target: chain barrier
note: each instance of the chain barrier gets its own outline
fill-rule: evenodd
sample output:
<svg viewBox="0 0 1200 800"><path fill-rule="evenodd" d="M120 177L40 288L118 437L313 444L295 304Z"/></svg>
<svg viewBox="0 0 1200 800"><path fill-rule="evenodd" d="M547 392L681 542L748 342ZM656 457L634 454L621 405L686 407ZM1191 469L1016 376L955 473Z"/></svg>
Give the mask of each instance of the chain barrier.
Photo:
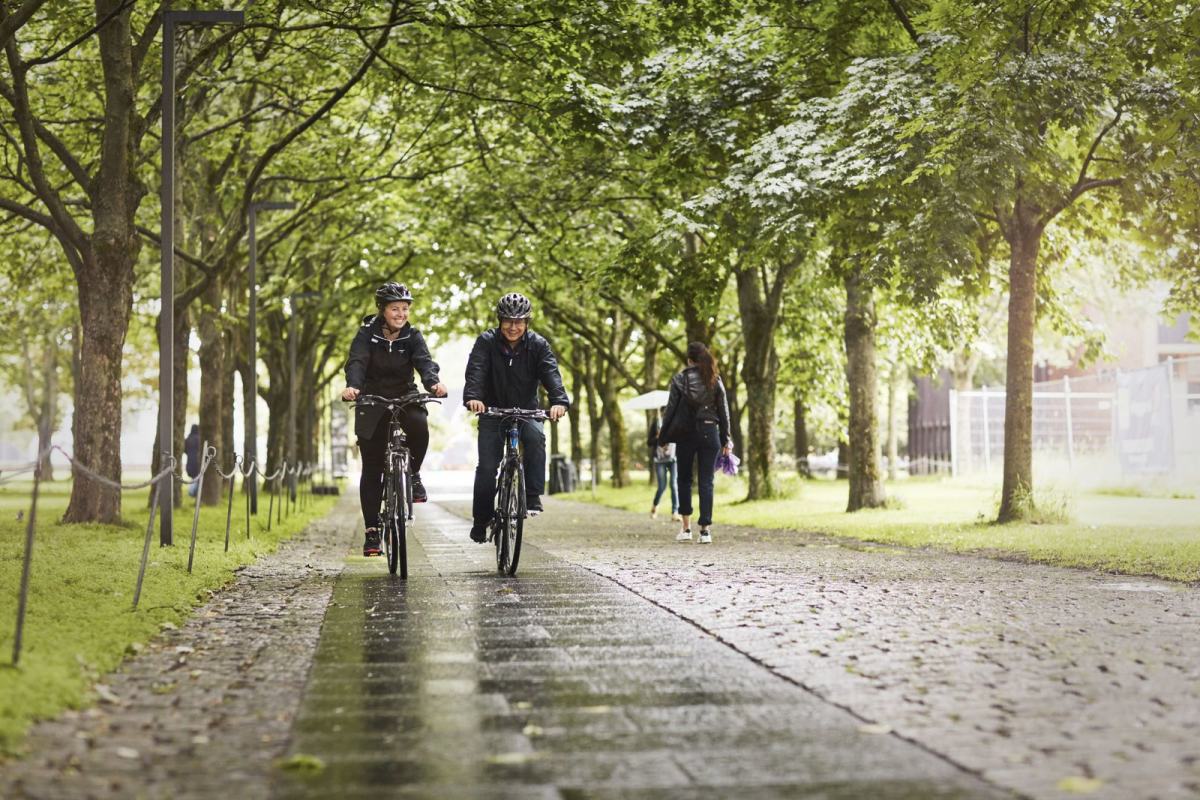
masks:
<svg viewBox="0 0 1200 800"><path fill-rule="evenodd" d="M167 465L149 479L138 483L125 484L102 475L57 445L51 444L38 453L36 461L0 471L0 487L28 473L33 473L31 503L27 519L25 544L12 657L12 665L18 665L22 648L24 623L28 598L37 508L42 478L40 466L54 452L62 454L77 473L103 486L123 492L152 488L151 504L132 603L133 611L138 608L146 571L156 515L159 508L164 481L175 473L178 463L172 455ZM212 467L221 480L228 481L225 538L224 551L229 550L234 484L239 474L244 484L258 475L267 484L274 480L276 490L271 496L272 506L276 495L282 491L284 478L291 475L292 505L296 503L296 476L311 476L314 468L309 464L288 465L286 461L271 475L264 476L256 460L247 461L233 453L233 467L228 473L222 472L219 466ZM174 475L181 485L197 484L187 567L188 574L192 573L198 532L199 513L202 502L204 479L210 465L218 460L219 451L205 440L200 470L195 478ZM244 491L246 498L246 538L251 536L250 491ZM282 522L282 500L279 509L268 510L267 531L271 530L272 512L278 515L277 521Z"/></svg>

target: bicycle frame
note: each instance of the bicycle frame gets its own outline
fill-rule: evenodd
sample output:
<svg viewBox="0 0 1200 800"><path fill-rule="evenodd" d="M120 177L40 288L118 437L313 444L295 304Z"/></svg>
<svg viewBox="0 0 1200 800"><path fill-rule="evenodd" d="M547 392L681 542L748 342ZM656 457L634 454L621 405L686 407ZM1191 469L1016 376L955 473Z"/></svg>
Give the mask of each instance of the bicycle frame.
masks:
<svg viewBox="0 0 1200 800"><path fill-rule="evenodd" d="M501 419L504 439L504 452L498 465L493 518L488 538L495 543L497 554L497 568L502 574L515 575L519 560L524 521L526 513L525 480L520 432L520 426L523 420L544 420L549 418L543 410L515 409L488 409L479 416Z"/></svg>
<svg viewBox="0 0 1200 800"><path fill-rule="evenodd" d="M400 398L391 399L373 395L361 395L355 406L382 406L389 411L389 433L385 450L384 491L380 519L383 539L389 570L394 575L398 569L402 579L407 578L406 523L413 520L413 506L411 472L411 455L407 447L407 437L400 424L400 414L412 405L441 401L431 395L416 393Z"/></svg>

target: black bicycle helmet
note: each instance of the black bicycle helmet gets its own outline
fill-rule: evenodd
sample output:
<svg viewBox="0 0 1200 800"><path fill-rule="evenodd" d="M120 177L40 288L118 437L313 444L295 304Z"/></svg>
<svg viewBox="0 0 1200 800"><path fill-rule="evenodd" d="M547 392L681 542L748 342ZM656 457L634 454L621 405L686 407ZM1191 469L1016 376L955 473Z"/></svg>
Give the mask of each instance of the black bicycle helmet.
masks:
<svg viewBox="0 0 1200 800"><path fill-rule="evenodd" d="M513 292L505 295L497 302L496 309L497 316L501 319L530 319L532 315L532 305L529 299L522 294Z"/></svg>
<svg viewBox="0 0 1200 800"><path fill-rule="evenodd" d="M400 301L413 303L413 297L405 285L394 282L387 282L378 289L375 294L377 307L381 309L385 307L390 303Z"/></svg>

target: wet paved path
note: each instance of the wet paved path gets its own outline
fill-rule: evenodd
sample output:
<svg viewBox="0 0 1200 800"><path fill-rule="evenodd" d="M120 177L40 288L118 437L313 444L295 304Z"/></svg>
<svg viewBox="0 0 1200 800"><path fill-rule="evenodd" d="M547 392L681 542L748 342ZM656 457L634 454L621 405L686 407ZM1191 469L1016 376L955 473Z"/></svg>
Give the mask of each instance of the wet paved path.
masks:
<svg viewBox="0 0 1200 800"><path fill-rule="evenodd" d="M381 561L352 561L336 584L288 751L293 756L315 756L325 764L319 771L280 773L271 792L276 798L375 797L483 798L903 798L1008 797L936 755L872 727L757 664L686 621L603 578L528 546L516 579L501 579L494 570L494 549L469 543L466 522L433 505L421 508L416 544L410 547L410 578L406 584L389 577Z"/></svg>
<svg viewBox="0 0 1200 800"><path fill-rule="evenodd" d="M1049 800L1085 794L1098 800L1197 800L1200 796L1200 588L1156 580L870 544L791 531L768 531L719 525L712 545L674 543L675 525L639 514L582 503L551 500L532 537L545 550L605 577L680 616L729 645L824 698L983 775L990 783ZM465 514L465 505L450 503L450 509Z"/></svg>

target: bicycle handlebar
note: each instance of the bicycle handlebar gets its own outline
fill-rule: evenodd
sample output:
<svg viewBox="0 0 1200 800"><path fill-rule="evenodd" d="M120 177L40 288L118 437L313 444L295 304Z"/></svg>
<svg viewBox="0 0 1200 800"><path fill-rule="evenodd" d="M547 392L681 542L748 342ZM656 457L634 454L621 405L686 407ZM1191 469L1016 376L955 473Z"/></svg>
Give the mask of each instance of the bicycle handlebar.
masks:
<svg viewBox="0 0 1200 800"><path fill-rule="evenodd" d="M550 419L547 413L544 409L496 408L489 408L477 415L481 417L500 418L512 418L536 420L542 421Z"/></svg>
<svg viewBox="0 0 1200 800"><path fill-rule="evenodd" d="M385 406L389 408L398 407L403 407L414 404L440 403L442 399L430 394L417 392L401 398L387 398L375 395L360 394L356 401L350 401L356 406Z"/></svg>

